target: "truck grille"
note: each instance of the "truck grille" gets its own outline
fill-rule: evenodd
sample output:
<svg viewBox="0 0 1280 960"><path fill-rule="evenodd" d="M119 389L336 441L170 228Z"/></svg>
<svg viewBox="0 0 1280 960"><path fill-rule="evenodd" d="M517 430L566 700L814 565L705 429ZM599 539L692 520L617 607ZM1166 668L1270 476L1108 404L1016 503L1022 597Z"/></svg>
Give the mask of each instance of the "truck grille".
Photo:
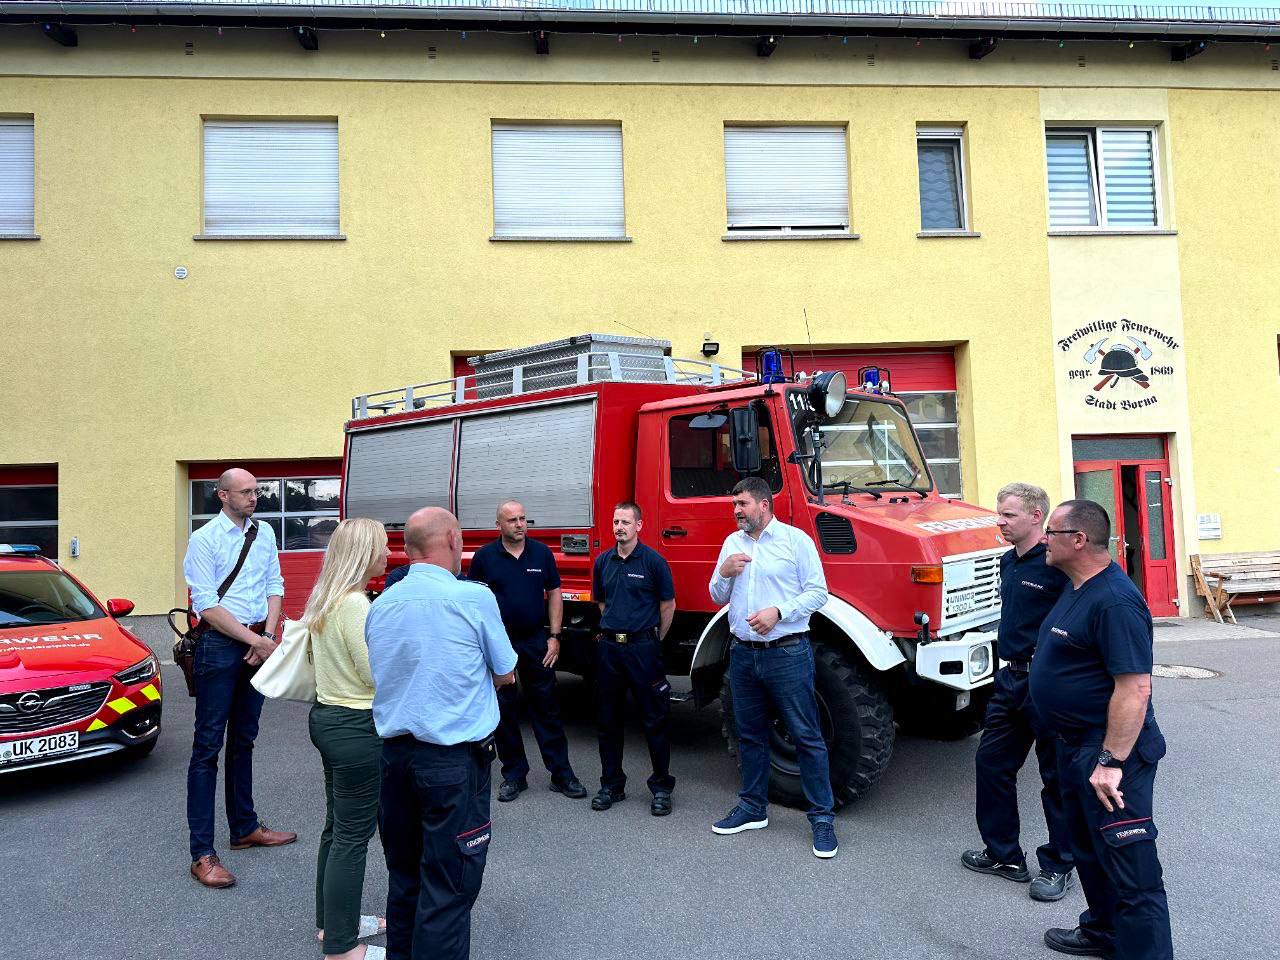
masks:
<svg viewBox="0 0 1280 960"><path fill-rule="evenodd" d="M0 735L9 735L39 731L78 722L92 716L103 706L111 689L111 683L103 681L86 685L67 686L0 695Z"/></svg>
<svg viewBox="0 0 1280 960"><path fill-rule="evenodd" d="M1009 547L1004 547L943 558L944 591L941 620L937 632L940 636L954 633L998 619L1001 607L999 562L1001 556Z"/></svg>

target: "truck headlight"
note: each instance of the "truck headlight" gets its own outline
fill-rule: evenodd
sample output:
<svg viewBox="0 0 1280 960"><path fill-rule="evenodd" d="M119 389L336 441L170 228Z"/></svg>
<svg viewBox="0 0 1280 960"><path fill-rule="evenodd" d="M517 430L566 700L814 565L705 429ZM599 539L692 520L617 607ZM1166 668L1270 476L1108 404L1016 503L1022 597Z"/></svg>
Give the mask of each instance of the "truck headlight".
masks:
<svg viewBox="0 0 1280 960"><path fill-rule="evenodd" d="M149 654L143 661L115 675L115 679L124 686L139 683L152 677L157 673L158 663L154 655Z"/></svg>
<svg viewBox="0 0 1280 960"><path fill-rule="evenodd" d="M968 658L970 677L974 679L980 678L988 673L991 667L991 658L990 647L986 644L971 647Z"/></svg>

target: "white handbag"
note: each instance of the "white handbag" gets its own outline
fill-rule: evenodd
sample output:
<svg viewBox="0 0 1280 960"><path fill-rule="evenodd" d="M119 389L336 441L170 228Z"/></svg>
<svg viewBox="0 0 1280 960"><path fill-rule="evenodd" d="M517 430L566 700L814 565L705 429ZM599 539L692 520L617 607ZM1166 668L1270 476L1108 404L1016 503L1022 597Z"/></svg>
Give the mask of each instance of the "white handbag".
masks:
<svg viewBox="0 0 1280 960"><path fill-rule="evenodd" d="M309 630L301 621L286 620L281 635L281 642L251 678L252 685L266 697L312 703L317 701L316 677Z"/></svg>

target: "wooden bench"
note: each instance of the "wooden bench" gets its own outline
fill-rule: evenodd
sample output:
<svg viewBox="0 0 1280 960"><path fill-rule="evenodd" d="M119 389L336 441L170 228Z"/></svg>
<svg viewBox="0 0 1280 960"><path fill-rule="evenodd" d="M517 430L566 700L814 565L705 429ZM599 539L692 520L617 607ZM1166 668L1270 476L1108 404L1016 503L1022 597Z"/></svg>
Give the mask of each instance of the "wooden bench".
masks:
<svg viewBox="0 0 1280 960"><path fill-rule="evenodd" d="M1232 624L1237 622L1232 608L1235 603L1261 603L1280 602L1280 552L1254 552L1210 555L1192 555L1191 564L1197 591L1206 601L1205 616L1224 623L1224 615Z"/></svg>

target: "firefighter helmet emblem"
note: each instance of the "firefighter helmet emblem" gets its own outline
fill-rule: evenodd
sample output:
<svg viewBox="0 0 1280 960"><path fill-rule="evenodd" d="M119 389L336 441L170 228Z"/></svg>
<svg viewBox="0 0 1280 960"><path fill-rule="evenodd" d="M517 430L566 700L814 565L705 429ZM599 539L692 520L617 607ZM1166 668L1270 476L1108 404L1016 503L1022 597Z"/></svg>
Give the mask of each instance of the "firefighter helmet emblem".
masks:
<svg viewBox="0 0 1280 960"><path fill-rule="evenodd" d="M1150 388L1150 381L1147 375L1138 365L1138 357L1145 361L1150 360L1153 354L1146 342L1129 336L1131 347L1117 344L1107 348L1107 343L1110 338L1104 338L1091 345L1084 355L1085 362L1092 365L1101 357L1099 371L1102 376L1093 389L1099 391L1109 384L1113 388L1123 379L1131 379L1144 389Z"/></svg>

